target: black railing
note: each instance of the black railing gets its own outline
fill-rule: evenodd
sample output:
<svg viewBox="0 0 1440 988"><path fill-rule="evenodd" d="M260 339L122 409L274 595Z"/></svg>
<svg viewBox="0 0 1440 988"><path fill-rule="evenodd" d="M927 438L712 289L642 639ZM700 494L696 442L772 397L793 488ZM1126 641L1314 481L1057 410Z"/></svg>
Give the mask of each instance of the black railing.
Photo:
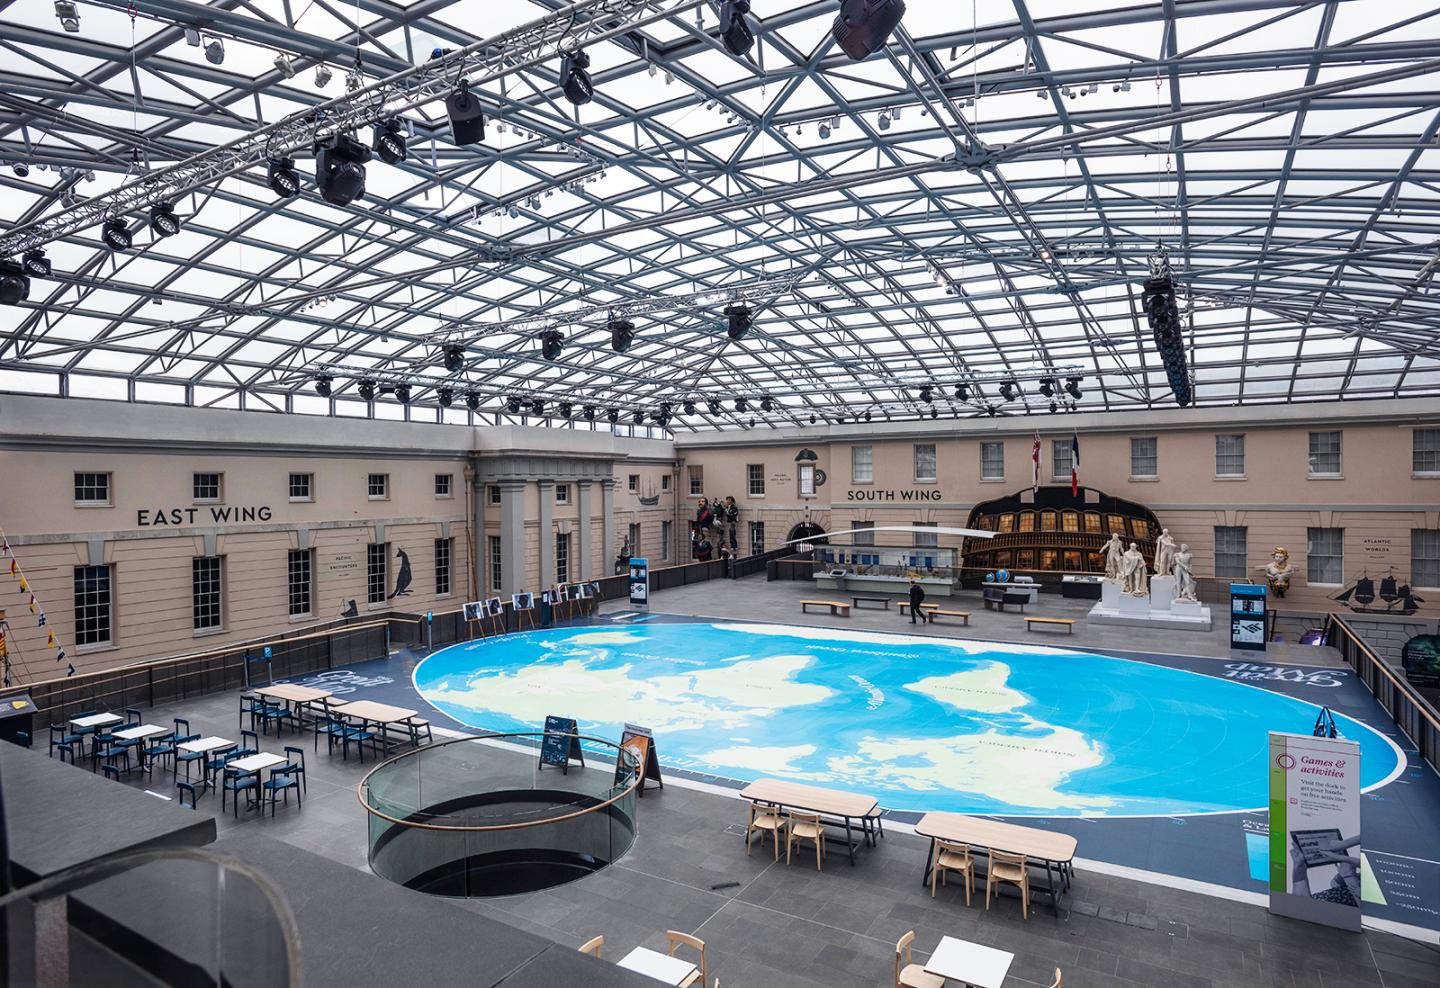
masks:
<svg viewBox="0 0 1440 988"><path fill-rule="evenodd" d="M1373 653L1360 636L1338 615L1330 613L1326 622L1327 639L1390 715L1399 729L1406 735L1433 769L1440 771L1436 758L1440 753L1440 713L1408 683Z"/></svg>

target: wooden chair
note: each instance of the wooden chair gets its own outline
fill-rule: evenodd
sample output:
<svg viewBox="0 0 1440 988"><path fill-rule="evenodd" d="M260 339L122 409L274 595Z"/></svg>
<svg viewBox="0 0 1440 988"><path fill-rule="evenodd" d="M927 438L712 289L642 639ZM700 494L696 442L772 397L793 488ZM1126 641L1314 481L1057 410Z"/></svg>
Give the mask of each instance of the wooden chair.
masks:
<svg viewBox="0 0 1440 988"><path fill-rule="evenodd" d="M746 833L747 855L750 854L752 835L756 830L760 830L762 847L765 833L769 831L775 843L774 858L778 862L778 853L779 835L785 826L785 822L779 815L778 810L771 808L762 809L759 804L750 803L749 820Z"/></svg>
<svg viewBox="0 0 1440 988"><path fill-rule="evenodd" d="M912 963L912 945L916 935L913 930L903 935L897 943L894 970L894 988L945 988L945 978L926 972L921 965Z"/></svg>
<svg viewBox="0 0 1440 988"><path fill-rule="evenodd" d="M695 970L683 980L679 982L679 988L686 988L693 985L698 985L703 988L708 980L706 963L705 942L697 937L677 931L667 930L666 935L669 946L667 955L674 957L678 946L687 946L699 951L699 963Z"/></svg>
<svg viewBox="0 0 1440 988"><path fill-rule="evenodd" d="M590 955L598 959L601 959L601 952L604 942L604 937L601 935L593 938L588 941L579 948L579 952Z"/></svg>
<svg viewBox="0 0 1440 988"><path fill-rule="evenodd" d="M974 862L968 845L937 840L931 878L931 889L932 899L936 894L937 878L942 885L946 883L945 872L954 871L963 874L967 906L971 903L974 874Z"/></svg>
<svg viewBox="0 0 1440 988"><path fill-rule="evenodd" d="M815 846L817 872L822 870L822 864L825 853L824 836L819 814L792 810L788 812L788 818L786 830L787 858L787 865L790 864L794 846L808 840Z"/></svg>
<svg viewBox="0 0 1440 988"><path fill-rule="evenodd" d="M1027 860L1024 855L1017 855L991 850L986 887L986 909L989 909L992 886L997 882L1015 884L1020 889L1022 897L1022 916L1028 920L1029 885Z"/></svg>

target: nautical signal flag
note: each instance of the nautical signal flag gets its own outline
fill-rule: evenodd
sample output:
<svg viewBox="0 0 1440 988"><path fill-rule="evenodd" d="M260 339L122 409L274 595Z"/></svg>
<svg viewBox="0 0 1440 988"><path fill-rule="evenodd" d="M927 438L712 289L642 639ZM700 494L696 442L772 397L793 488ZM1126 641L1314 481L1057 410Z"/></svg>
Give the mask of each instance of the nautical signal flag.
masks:
<svg viewBox="0 0 1440 988"><path fill-rule="evenodd" d="M22 573L19 578L20 591L24 592L29 590L29 586L27 580Z"/></svg>
<svg viewBox="0 0 1440 988"><path fill-rule="evenodd" d="M47 623L47 619L45 613L42 611L38 614L37 627L45 627Z"/></svg>
<svg viewBox="0 0 1440 988"><path fill-rule="evenodd" d="M1078 470L1080 462L1080 449L1078 439L1078 434L1072 431L1071 452L1071 475L1072 497L1078 497Z"/></svg>
<svg viewBox="0 0 1440 988"><path fill-rule="evenodd" d="M29 598L28 607L31 614L38 614L37 602L33 592Z"/></svg>
<svg viewBox="0 0 1440 988"><path fill-rule="evenodd" d="M10 561L10 574L13 576L17 575L18 571L18 562L12 557Z"/></svg>
<svg viewBox="0 0 1440 988"><path fill-rule="evenodd" d="M47 632L47 647L53 649L57 647L57 644L53 630Z"/></svg>

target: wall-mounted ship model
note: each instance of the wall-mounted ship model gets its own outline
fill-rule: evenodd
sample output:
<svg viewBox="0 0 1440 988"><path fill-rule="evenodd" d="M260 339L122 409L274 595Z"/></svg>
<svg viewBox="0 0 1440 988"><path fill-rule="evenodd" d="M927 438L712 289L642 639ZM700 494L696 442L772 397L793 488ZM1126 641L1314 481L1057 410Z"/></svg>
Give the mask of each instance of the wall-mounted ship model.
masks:
<svg viewBox="0 0 1440 988"><path fill-rule="evenodd" d="M1380 580L1378 590L1375 581L1364 571L1354 583L1331 598L1344 603L1353 611L1363 613L1379 613L1406 616L1413 614L1418 610L1418 604L1425 600L1413 593L1409 584L1399 585L1392 571Z"/></svg>
<svg viewBox="0 0 1440 988"><path fill-rule="evenodd" d="M652 507L658 505L660 500L660 494L659 490L655 488L653 483L648 483L644 493L638 495L639 503L643 506Z"/></svg>

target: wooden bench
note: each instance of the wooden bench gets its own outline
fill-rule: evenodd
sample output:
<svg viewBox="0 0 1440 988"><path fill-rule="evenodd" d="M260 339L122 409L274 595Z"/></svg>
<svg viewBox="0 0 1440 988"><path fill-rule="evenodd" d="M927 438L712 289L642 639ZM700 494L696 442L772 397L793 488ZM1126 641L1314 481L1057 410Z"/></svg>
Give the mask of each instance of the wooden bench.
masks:
<svg viewBox="0 0 1440 988"><path fill-rule="evenodd" d="M1075 622L1073 619L1068 619L1041 617L1024 617L1027 625L1027 631L1032 631L1034 625L1038 624L1043 625L1053 625L1066 627L1067 633L1073 634L1073 626Z"/></svg>
<svg viewBox="0 0 1440 988"><path fill-rule="evenodd" d="M959 619L968 628L971 612L967 611L950 610L938 608L929 612L929 623L935 623L937 619L942 617Z"/></svg>
<svg viewBox="0 0 1440 988"><path fill-rule="evenodd" d="M851 599L855 608L859 609L862 602L878 603L882 605L884 609L888 610L890 606L891 598L887 597L873 596L852 596Z"/></svg>
<svg viewBox="0 0 1440 988"><path fill-rule="evenodd" d="M808 606L828 607L832 615L836 615L848 617L850 615L851 605L841 602L825 600L802 600L802 613L808 613Z"/></svg>
<svg viewBox="0 0 1440 988"><path fill-rule="evenodd" d="M922 612L921 617L925 617L928 620L932 612L940 608L940 604L926 603L922 603L919 608ZM907 601L901 601L898 606L902 616L906 615L909 611L911 604Z"/></svg>

